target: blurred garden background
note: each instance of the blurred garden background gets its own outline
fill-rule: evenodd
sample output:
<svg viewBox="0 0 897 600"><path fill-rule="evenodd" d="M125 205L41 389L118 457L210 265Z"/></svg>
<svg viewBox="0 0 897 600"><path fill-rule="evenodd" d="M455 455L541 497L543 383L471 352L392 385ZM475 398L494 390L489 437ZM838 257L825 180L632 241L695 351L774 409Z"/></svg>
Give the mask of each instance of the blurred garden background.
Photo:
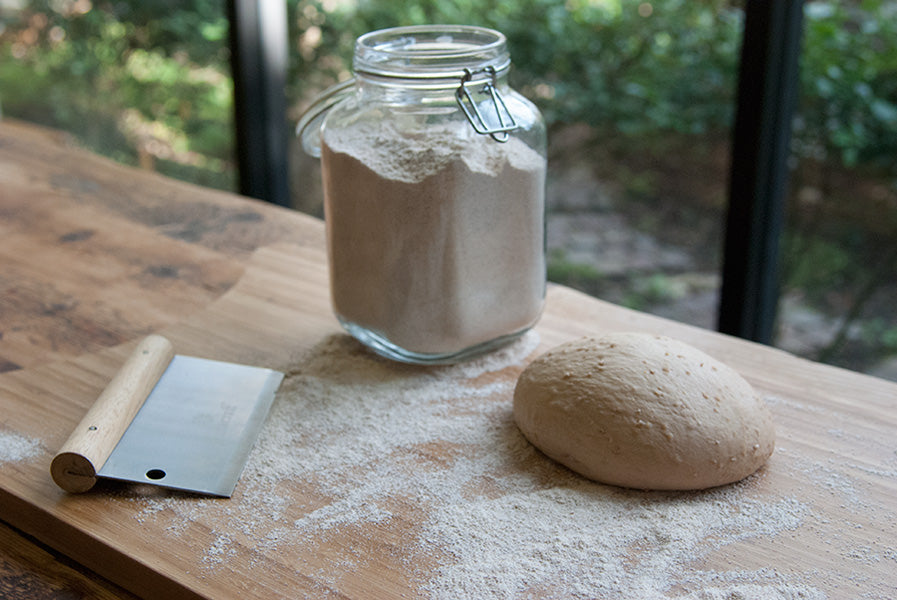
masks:
<svg viewBox="0 0 897 600"><path fill-rule="evenodd" d="M468 23L496 28L507 35L513 61L512 84L540 106L549 125L548 235L549 278L610 301L715 329L733 116L743 16L740 2L713 0L429 0L287 0L290 53L288 97L292 125L318 91L349 76L353 42L360 33L390 26L429 23ZM897 0L810 1L805 4L798 106L795 115L776 345L802 356L897 380ZM235 139L225 0L0 0L0 109L3 115L67 130L85 147L115 160L207 186L236 191ZM296 208L320 215L320 189L315 162L296 147L292 162L292 197Z"/></svg>

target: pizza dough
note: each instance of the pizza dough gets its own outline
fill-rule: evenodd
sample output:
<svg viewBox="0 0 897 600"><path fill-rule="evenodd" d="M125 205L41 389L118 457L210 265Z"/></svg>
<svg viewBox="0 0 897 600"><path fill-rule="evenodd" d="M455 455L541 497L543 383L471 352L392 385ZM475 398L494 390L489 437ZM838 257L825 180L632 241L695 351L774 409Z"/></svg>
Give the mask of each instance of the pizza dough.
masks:
<svg viewBox="0 0 897 600"><path fill-rule="evenodd" d="M742 480L763 465L774 450L775 434L770 412L748 383L736 371L685 343L665 337L639 333L616 333L597 338L587 338L563 344L537 358L521 374L514 393L514 418L528 440L547 455L586 477L605 483L631 488L672 490L703 489Z"/></svg>

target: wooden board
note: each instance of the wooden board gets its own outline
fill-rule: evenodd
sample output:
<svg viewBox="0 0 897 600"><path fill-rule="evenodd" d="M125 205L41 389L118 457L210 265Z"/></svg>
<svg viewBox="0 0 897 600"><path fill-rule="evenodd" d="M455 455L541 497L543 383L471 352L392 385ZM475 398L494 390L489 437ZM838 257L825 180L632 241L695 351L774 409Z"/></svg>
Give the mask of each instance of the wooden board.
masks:
<svg viewBox="0 0 897 600"><path fill-rule="evenodd" d="M281 241L318 247L323 243L323 229L313 220L298 213L210 189L202 188L132 169L73 147L67 135L5 120L0 123L0 293L3 302L0 317L0 372L26 368L93 352L130 341L157 330L204 307L233 286L243 272L245 259L258 247Z"/></svg>
<svg viewBox="0 0 897 600"><path fill-rule="evenodd" d="M308 511L333 502L307 481L284 479L277 482L243 481L232 500L212 500L153 489L107 484L86 495L66 495L48 477L49 459L132 346L128 343L105 351L8 373L0 378L4 412L3 431L33 445L26 458L0 465L4 518L138 594L154 597L372 597L427 597L420 590L445 561L451 564L450 550L418 539L433 507L419 506L406 496L391 497L384 521L363 521L320 531L318 539L289 535ZM740 369L771 401L779 426L779 448L767 470L738 490L747 505L787 505L794 522L771 535L714 531L715 540L701 540L693 567L696 573L757 572L774 568L780 575L761 578L763 584L845 597L862 590L882 598L895 588L895 511L894 386L879 380L809 363L779 352L621 309L562 288L553 288L538 332L540 349L585 333L624 329L659 331L694 343ZM325 349L321 356L357 352L340 334L325 297L326 277L321 250L286 245L264 248L254 255L238 284L206 308L163 330L180 352L295 371ZM525 348L494 373L479 376L471 386L497 385L495 393L483 393L480 402L508 404L511 384L529 353ZM265 523L251 494L276 488L287 506ZM420 462L430 468L451 453L437 440ZM527 462L513 467L525 476L529 469L545 473L545 465ZM420 370L395 370L396 386ZM547 471L559 486L569 485L566 473ZM472 499L502 491L477 489ZM596 484L596 494L617 494ZM653 552L648 542L633 554ZM241 525L243 516L255 521L249 529ZM290 543L273 543L275 532ZM266 472L249 465L256 477Z"/></svg>
<svg viewBox="0 0 897 600"><path fill-rule="evenodd" d="M614 306L561 287L552 287L537 331L509 350L458 369L416 369L373 359L341 333L329 310L322 223L288 211L136 171L72 148L64 136L4 121L0 128L0 519L143 597L348 598L484 597L887 598L897 597L897 452L897 384L794 358L779 351ZM778 448L767 468L742 484L703 494L657 494L621 491L579 479L531 449L516 431L509 413L513 382L525 363L544 349L579 335L618 330L652 331L684 339L738 369L769 401L778 425ZM177 352L284 369L289 375L232 500L219 500L109 482L80 497L62 493L49 478L49 460L139 339L152 331L170 336ZM55 558L4 528L0 559L32 565ZM82 575L56 560L45 571L55 584L99 596Z"/></svg>

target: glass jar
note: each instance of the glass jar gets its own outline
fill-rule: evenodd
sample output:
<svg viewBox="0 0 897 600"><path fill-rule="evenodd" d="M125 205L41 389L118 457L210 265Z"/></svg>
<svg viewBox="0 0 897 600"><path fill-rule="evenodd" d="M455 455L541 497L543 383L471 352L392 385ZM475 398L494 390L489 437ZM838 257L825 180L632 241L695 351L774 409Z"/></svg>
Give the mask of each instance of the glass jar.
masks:
<svg viewBox="0 0 897 600"><path fill-rule="evenodd" d="M326 95L304 116L299 128L305 147L321 154L332 304L337 317L347 331L380 354L400 361L425 364L457 362L502 345L531 328L541 315L545 292L544 196L546 167L544 122L536 106L508 86L509 57L504 36L497 31L471 26L418 26L375 31L357 38L353 63L355 79Z"/></svg>

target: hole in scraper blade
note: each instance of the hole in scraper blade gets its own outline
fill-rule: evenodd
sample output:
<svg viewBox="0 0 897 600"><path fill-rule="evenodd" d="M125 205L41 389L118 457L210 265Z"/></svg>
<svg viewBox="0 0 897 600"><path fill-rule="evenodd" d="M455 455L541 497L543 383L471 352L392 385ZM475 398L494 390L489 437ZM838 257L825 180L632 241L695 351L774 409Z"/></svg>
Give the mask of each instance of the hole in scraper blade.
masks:
<svg viewBox="0 0 897 600"><path fill-rule="evenodd" d="M145 476L149 479L154 480L158 480L163 479L166 475L165 471L160 469L151 469L146 472Z"/></svg>

